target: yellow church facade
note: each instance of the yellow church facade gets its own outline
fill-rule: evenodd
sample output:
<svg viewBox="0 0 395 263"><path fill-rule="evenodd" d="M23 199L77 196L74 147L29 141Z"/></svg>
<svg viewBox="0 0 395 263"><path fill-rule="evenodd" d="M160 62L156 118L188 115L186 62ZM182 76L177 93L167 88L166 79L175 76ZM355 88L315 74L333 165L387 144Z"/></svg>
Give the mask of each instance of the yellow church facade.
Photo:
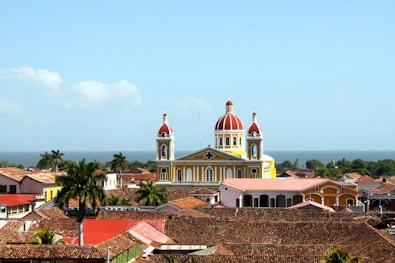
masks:
<svg viewBox="0 0 395 263"><path fill-rule="evenodd" d="M257 122L256 113L253 113L253 120L246 133L245 133L241 119L233 113L233 103L229 100L226 104L226 112L218 120L215 126L214 136L215 138L214 147L210 146L179 158L174 158L174 134L172 129L169 125L166 112L163 116L163 123L158 130L157 137L157 181L163 184L210 185L217 185L228 178L276 178L275 160L271 157L264 154L264 145L263 134L261 129Z"/></svg>

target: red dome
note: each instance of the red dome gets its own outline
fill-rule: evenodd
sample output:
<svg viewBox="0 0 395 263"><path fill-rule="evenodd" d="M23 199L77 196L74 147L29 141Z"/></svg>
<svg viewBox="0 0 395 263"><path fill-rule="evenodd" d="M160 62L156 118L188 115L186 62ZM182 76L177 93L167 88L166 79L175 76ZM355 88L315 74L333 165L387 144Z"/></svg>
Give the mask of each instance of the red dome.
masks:
<svg viewBox="0 0 395 263"><path fill-rule="evenodd" d="M248 134L251 135L254 133L258 135L261 135L262 133L260 126L257 123L256 118L256 114L254 111L253 116L253 122L250 126L248 130Z"/></svg>
<svg viewBox="0 0 395 263"><path fill-rule="evenodd" d="M163 135L165 134L166 136L171 135L172 131L172 129L169 125L164 123L159 129L158 132L158 136L162 136L164 137Z"/></svg>
<svg viewBox="0 0 395 263"><path fill-rule="evenodd" d="M242 122L239 117L231 113L227 113L219 118L215 126L215 130L241 130L243 129L243 125Z"/></svg>
<svg viewBox="0 0 395 263"><path fill-rule="evenodd" d="M225 104L228 105L226 106L233 105L233 102L232 101L229 101Z"/></svg>
<svg viewBox="0 0 395 263"><path fill-rule="evenodd" d="M167 120L167 115L165 112L163 115L163 123L160 127L158 131L158 136L165 137L171 136L172 132L173 132L172 128L168 125Z"/></svg>
<svg viewBox="0 0 395 263"><path fill-rule="evenodd" d="M250 135L254 132L258 135L262 134L261 133L260 127L255 123L252 123L249 128L248 130L248 134Z"/></svg>

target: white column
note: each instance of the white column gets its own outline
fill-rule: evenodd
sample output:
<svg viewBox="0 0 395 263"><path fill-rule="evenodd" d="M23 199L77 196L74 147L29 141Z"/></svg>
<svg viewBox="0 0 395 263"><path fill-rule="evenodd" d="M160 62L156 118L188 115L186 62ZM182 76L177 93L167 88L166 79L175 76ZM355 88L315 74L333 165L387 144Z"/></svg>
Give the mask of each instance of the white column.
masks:
<svg viewBox="0 0 395 263"><path fill-rule="evenodd" d="M220 176L219 174L220 181L224 181L223 178L223 170L222 166L219 166Z"/></svg>
<svg viewBox="0 0 395 263"><path fill-rule="evenodd" d="M247 178L246 169L245 165L244 168L244 178Z"/></svg>
<svg viewBox="0 0 395 263"><path fill-rule="evenodd" d="M240 199L239 203L239 207L242 208L243 206L243 194L240 194L239 201Z"/></svg>
<svg viewBox="0 0 395 263"><path fill-rule="evenodd" d="M234 165L233 167L233 178L237 178L236 172L236 168Z"/></svg>
<svg viewBox="0 0 395 263"><path fill-rule="evenodd" d="M182 177L182 181L186 181L186 175L185 170L185 166L183 166L183 172Z"/></svg>
<svg viewBox="0 0 395 263"><path fill-rule="evenodd" d="M218 173L217 172L217 165L216 167L215 165L214 170L215 171L213 181L215 181L215 182L220 180L221 179L217 180Z"/></svg>
<svg viewBox="0 0 395 263"><path fill-rule="evenodd" d="M201 174L201 181L204 182L205 181L204 170L204 165L202 165Z"/></svg>
<svg viewBox="0 0 395 263"><path fill-rule="evenodd" d="M192 171L193 169L192 180L193 181L194 181L196 180L196 176L195 178L196 174L195 176L196 172L196 168L194 164Z"/></svg>

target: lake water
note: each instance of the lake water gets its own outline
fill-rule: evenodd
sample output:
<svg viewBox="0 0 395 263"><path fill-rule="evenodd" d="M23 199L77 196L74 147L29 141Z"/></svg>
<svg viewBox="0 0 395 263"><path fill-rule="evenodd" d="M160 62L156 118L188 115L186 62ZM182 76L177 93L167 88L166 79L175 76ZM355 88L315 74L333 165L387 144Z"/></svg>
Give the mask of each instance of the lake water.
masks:
<svg viewBox="0 0 395 263"><path fill-rule="evenodd" d="M282 162L286 160L294 161L295 159L299 159L299 162L302 166L308 159L317 159L326 164L333 159L338 160L344 158L348 160L361 159L368 161L374 161L382 159L395 159L395 151L268 151L264 153L273 157L278 162ZM41 152L0 152L0 160L6 160L12 163L21 164L25 167L35 166L39 160ZM65 151L64 159L72 160L76 161L84 158L88 161L98 160L103 163L111 160L115 151ZM154 151L124 151L123 153L127 158L127 160L132 161L137 160L141 162L145 162L149 160L155 160L156 156ZM177 158L192 152L186 151L180 151L175 153Z"/></svg>

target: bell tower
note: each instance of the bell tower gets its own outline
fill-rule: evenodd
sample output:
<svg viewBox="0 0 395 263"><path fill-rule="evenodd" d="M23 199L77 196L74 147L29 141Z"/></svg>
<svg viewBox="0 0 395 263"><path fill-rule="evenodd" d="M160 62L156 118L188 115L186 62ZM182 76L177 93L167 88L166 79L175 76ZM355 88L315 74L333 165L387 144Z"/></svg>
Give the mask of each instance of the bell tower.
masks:
<svg viewBox="0 0 395 263"><path fill-rule="evenodd" d="M159 181L168 181L172 180L171 167L171 163L174 159L174 136L172 128L168 124L168 118L166 112L163 115L163 123L158 130L156 139L157 143L157 154L156 158L157 166L157 177Z"/></svg>
<svg viewBox="0 0 395 263"><path fill-rule="evenodd" d="M257 122L257 115L254 111L253 116L253 121L248 130L246 141L247 141L247 159L250 160L263 160L264 155L263 146L263 134L261 129Z"/></svg>

